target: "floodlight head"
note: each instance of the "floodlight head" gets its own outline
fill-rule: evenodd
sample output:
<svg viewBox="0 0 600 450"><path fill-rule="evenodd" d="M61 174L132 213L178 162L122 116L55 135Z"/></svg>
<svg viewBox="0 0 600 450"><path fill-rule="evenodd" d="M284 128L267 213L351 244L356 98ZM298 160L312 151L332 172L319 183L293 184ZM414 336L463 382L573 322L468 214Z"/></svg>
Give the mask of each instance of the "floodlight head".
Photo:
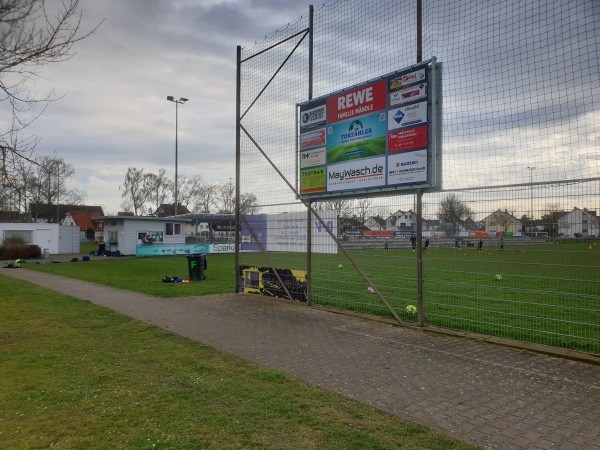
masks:
<svg viewBox="0 0 600 450"><path fill-rule="evenodd" d="M170 101L174 101L174 97L172 96L167 96L167 100Z"/></svg>
<svg viewBox="0 0 600 450"><path fill-rule="evenodd" d="M183 98L180 98L180 101L184 103L190 100L186 98L181 97Z"/></svg>

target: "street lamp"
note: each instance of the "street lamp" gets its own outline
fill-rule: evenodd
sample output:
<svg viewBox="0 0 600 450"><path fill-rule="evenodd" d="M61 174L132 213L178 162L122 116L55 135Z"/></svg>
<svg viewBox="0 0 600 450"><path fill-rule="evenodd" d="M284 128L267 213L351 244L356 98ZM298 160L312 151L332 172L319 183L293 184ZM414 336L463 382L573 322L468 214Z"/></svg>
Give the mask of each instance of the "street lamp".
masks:
<svg viewBox="0 0 600 450"><path fill-rule="evenodd" d="M50 206L51 198L51 177L53 173L53 169L56 169L57 182L56 189L56 223L60 225L60 196L59 198L60 192L60 163L58 160L54 160L47 166L48 178L48 203ZM48 213L49 216L49 210Z"/></svg>
<svg viewBox="0 0 600 450"><path fill-rule="evenodd" d="M532 174L536 167L532 166L528 166L527 168L530 172L530 216L532 224L533 224L533 203L532 184Z"/></svg>
<svg viewBox="0 0 600 450"><path fill-rule="evenodd" d="M229 181L229 191L228 195L229 199L229 204L230 210L231 212L234 208L234 203L232 189L232 179L230 176ZM230 236L231 231L232 227L232 223L230 218L230 223L228 233L228 239Z"/></svg>
<svg viewBox="0 0 600 450"><path fill-rule="evenodd" d="M175 178L174 182L175 189L174 198L175 202L174 209L174 215L178 215L178 104L183 104L190 100L182 97L177 101L173 96L167 96L167 100L175 103L176 107L176 117L175 150Z"/></svg>

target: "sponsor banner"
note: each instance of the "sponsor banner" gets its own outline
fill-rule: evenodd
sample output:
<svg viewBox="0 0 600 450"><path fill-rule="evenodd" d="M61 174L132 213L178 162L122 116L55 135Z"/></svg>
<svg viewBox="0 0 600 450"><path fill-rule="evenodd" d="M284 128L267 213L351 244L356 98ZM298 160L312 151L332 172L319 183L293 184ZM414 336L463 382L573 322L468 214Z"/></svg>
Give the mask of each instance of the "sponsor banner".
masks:
<svg viewBox="0 0 600 450"><path fill-rule="evenodd" d="M414 86L407 87L397 91L391 93L389 100L389 105L392 106L403 104L423 99L427 97L427 83L421 83Z"/></svg>
<svg viewBox="0 0 600 450"><path fill-rule="evenodd" d="M473 237L486 238L488 237L488 232L469 232L469 237Z"/></svg>
<svg viewBox="0 0 600 450"><path fill-rule="evenodd" d="M320 105L316 105L312 104L309 106L304 106L300 108L300 125L301 129L319 127L325 125L327 117L326 110L326 105L324 101Z"/></svg>
<svg viewBox="0 0 600 450"><path fill-rule="evenodd" d="M329 124L354 118L367 114L371 114L385 109L387 101L387 84L386 79L378 82L348 91L331 97L327 99L327 120Z"/></svg>
<svg viewBox="0 0 600 450"><path fill-rule="evenodd" d="M388 238L393 238L394 236L394 232L392 231L378 230L364 230L363 232L363 236L366 237Z"/></svg>
<svg viewBox="0 0 600 450"><path fill-rule="evenodd" d="M226 244L176 244L168 245L164 244L148 245L140 245L136 246L136 256L161 256L184 255L203 253L207 254L226 253L235 253L235 244L231 243Z"/></svg>
<svg viewBox="0 0 600 450"><path fill-rule="evenodd" d="M300 134L300 149L302 150L307 149L312 147L325 146L326 139L325 134L325 128L320 129Z"/></svg>
<svg viewBox="0 0 600 450"><path fill-rule="evenodd" d="M416 149L426 147L428 143L428 125L424 125L418 127L405 129L401 130L393 131L388 134L388 152L391 153Z"/></svg>
<svg viewBox="0 0 600 450"><path fill-rule="evenodd" d="M326 164L326 156L327 154L325 146L321 148L316 148L300 152L300 166L302 169L317 166Z"/></svg>
<svg viewBox="0 0 600 450"><path fill-rule="evenodd" d="M267 241L267 214L258 214L256 215L244 215L245 220L241 221L240 237L242 250L255 251L259 251L261 246L266 249ZM250 228L256 237L256 241L253 237Z"/></svg>
<svg viewBox="0 0 600 450"><path fill-rule="evenodd" d="M414 152L405 152L393 154L388 157L388 184L422 183L427 181L427 149Z"/></svg>
<svg viewBox="0 0 600 450"><path fill-rule="evenodd" d="M307 218L305 212L295 212L293 213L248 215L244 215L245 220L241 224L241 250L246 251L259 251L260 249L250 231L250 228L265 251L283 251L306 252L306 242ZM337 253L337 245L319 221L313 218L312 227L312 251L316 253ZM335 234L337 230L337 217L335 211L322 211L320 215L329 229Z"/></svg>
<svg viewBox="0 0 600 450"><path fill-rule="evenodd" d="M427 123L427 102L423 101L418 103L393 109L388 111L388 130L391 130L408 127Z"/></svg>
<svg viewBox="0 0 600 450"><path fill-rule="evenodd" d="M306 235L307 229L307 216L306 212L291 212L293 213L272 214L268 215L267 224L267 251L306 252L307 239ZM311 243L312 251L316 253L337 253L337 245L318 220L313 217L311 225ZM335 236L337 233L337 216L335 211L319 211L320 216Z"/></svg>
<svg viewBox="0 0 600 450"><path fill-rule="evenodd" d="M336 198L351 195L356 191L363 193L373 192L379 194L399 190L410 190L420 187L433 188L439 179L441 164L428 164L433 160L430 137L435 135L438 103L432 103L430 97L434 90L441 94L441 86L437 86L438 76L431 78L439 64L433 60L407 67L326 96L297 105L297 184L300 198ZM403 153L412 153L405 157L399 155Z"/></svg>
<svg viewBox="0 0 600 450"><path fill-rule="evenodd" d="M395 75L390 78L390 91L396 90L413 84L422 82L426 80L426 73L425 69L421 69L414 71L402 74L403 75Z"/></svg>
<svg viewBox="0 0 600 450"><path fill-rule="evenodd" d="M300 174L300 194L307 194L326 191L326 167L316 167L318 168L305 169L301 169Z"/></svg>
<svg viewBox="0 0 600 450"><path fill-rule="evenodd" d="M327 163L333 163L374 156L383 155L386 151L385 146L386 142L387 126L384 113L376 113L356 119L337 123L328 127L327 148Z"/></svg>
<svg viewBox="0 0 600 450"><path fill-rule="evenodd" d="M327 167L327 191L330 192L360 189L385 185L385 179L386 157L378 157L333 165Z"/></svg>

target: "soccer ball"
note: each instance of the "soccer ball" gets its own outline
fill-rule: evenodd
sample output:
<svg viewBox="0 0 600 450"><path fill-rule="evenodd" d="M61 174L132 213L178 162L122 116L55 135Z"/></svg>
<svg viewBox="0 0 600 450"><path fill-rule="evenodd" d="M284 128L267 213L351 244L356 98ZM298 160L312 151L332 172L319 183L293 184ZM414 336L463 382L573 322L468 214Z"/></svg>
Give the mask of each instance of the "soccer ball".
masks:
<svg viewBox="0 0 600 450"><path fill-rule="evenodd" d="M371 294L375 294L375 290L370 286L368 286L368 292Z"/></svg>
<svg viewBox="0 0 600 450"><path fill-rule="evenodd" d="M499 281L503 279L503 276L499 274L498 273L495 277L496 280Z"/></svg>
<svg viewBox="0 0 600 450"><path fill-rule="evenodd" d="M343 269L343 265L342 264L338 264L338 269L341 269L339 270Z"/></svg>
<svg viewBox="0 0 600 450"><path fill-rule="evenodd" d="M407 313L410 314L416 314L417 312L417 307L414 305L408 305L406 308Z"/></svg>

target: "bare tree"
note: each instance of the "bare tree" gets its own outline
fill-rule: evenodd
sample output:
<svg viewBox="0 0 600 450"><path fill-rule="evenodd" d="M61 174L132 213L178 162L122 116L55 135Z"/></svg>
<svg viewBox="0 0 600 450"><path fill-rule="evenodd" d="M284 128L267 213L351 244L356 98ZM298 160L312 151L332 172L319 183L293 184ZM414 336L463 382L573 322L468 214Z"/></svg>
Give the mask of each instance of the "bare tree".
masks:
<svg viewBox="0 0 600 450"><path fill-rule="evenodd" d="M182 205L191 210L190 206L194 204L197 200L200 195L203 184L202 175L195 175L190 178L183 176L179 177L178 188L178 202Z"/></svg>
<svg viewBox="0 0 600 450"><path fill-rule="evenodd" d="M148 188L148 176L144 173L144 169L138 169L134 167L129 167L125 179L124 183L120 188L122 191L122 199L123 197L122 207L126 210L133 210L135 215L143 211L143 208L150 196L150 192Z"/></svg>
<svg viewBox="0 0 600 450"><path fill-rule="evenodd" d="M33 164L24 159L17 162L17 167L20 167L19 173L13 177L17 184L25 208L29 204L33 220L37 220L41 205L81 204L87 196L87 191L77 188L69 189L67 183L74 175L75 171L74 166L55 156L36 157Z"/></svg>
<svg viewBox="0 0 600 450"><path fill-rule="evenodd" d="M35 136L25 136L25 129L40 115L49 102L59 99L53 91L40 96L30 90L29 84L37 78L42 67L48 64L66 61L75 55L73 46L93 33L97 27L86 33L80 32L81 16L79 9L79 0L63 0L58 11L49 11L46 0L0 0L0 103L4 103L7 110L11 111L11 120L0 126L0 178L7 182L11 182L11 177L15 174L16 164L19 159L25 159L33 163L33 151L40 140Z"/></svg>
<svg viewBox="0 0 600 450"><path fill-rule="evenodd" d="M12 198L18 200L12 204L12 207L19 211L27 211L29 203L31 199L31 193L35 188L37 181L35 174L35 168L37 167L25 160L16 161L16 169L13 173L12 181L5 186L14 194Z"/></svg>
<svg viewBox="0 0 600 450"><path fill-rule="evenodd" d="M150 192L147 200L150 204L148 207L151 213L155 213L159 209L161 205L165 203L172 198L173 188L173 181L166 176L166 170L162 167L157 174L151 173L146 173L144 182Z"/></svg>
<svg viewBox="0 0 600 450"><path fill-rule="evenodd" d="M323 211L335 211L338 218L343 217L351 217L352 207L352 200L344 198L339 198L339 199L319 201L315 203L315 209Z"/></svg>
<svg viewBox="0 0 600 450"><path fill-rule="evenodd" d="M217 193L218 187L215 185L205 184L199 186L197 194L194 199L194 211L204 213L209 213L215 208L217 199Z"/></svg>
<svg viewBox="0 0 600 450"><path fill-rule="evenodd" d="M455 236L461 226L465 221L473 216L473 211L455 194L449 194L440 203L438 211L438 217L442 224L446 229L450 236Z"/></svg>
<svg viewBox="0 0 600 450"><path fill-rule="evenodd" d="M256 195L250 193L241 194L240 205L240 214L257 214L260 208L259 208L257 199Z"/></svg>
<svg viewBox="0 0 600 450"><path fill-rule="evenodd" d="M370 198L364 198L355 200L355 205L356 215L359 219L363 225L367 219L372 208L372 203Z"/></svg>
<svg viewBox="0 0 600 450"><path fill-rule="evenodd" d="M222 214L233 214L235 207L235 185L230 183L228 184L224 184L217 186L217 198L219 203L218 212Z"/></svg>

